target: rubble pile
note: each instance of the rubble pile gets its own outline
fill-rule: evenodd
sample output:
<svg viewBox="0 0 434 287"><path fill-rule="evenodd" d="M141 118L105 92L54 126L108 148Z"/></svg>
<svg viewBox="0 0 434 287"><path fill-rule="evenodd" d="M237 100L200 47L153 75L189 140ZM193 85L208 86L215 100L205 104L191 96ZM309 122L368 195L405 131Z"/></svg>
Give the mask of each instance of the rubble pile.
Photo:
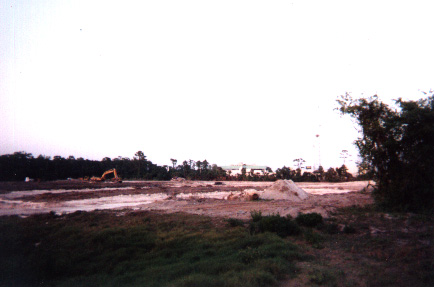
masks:
<svg viewBox="0 0 434 287"><path fill-rule="evenodd" d="M255 200L259 200L260 196L258 191L254 189L247 189L241 192L231 192L226 199L229 200L246 200L250 201Z"/></svg>

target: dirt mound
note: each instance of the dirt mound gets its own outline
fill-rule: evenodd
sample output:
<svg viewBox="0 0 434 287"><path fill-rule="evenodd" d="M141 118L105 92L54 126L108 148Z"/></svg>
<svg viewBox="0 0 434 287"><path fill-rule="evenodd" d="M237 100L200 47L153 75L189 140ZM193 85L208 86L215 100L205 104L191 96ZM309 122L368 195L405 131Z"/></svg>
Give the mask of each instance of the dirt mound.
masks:
<svg viewBox="0 0 434 287"><path fill-rule="evenodd" d="M304 190L300 188L291 180L278 180L271 186L263 191L263 192L260 196L261 199L272 199L276 200L278 199L293 200L300 201L308 198L308 194Z"/></svg>

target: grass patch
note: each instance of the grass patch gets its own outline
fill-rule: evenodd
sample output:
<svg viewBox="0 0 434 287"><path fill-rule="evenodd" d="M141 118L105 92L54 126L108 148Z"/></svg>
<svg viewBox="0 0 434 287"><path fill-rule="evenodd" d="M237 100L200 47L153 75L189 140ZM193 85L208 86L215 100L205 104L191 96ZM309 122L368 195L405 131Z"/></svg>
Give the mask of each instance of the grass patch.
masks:
<svg viewBox="0 0 434 287"><path fill-rule="evenodd" d="M295 262L303 260L304 256L295 245L272 233L257 233L251 234L244 228L238 226L238 222L231 228L214 226L210 218L181 214L168 214L162 215L140 212L117 216L115 212L79 212L64 216L39 215L26 218L12 217L0 217L0 286L174 286L264 286L275 284L279 279L295 276L296 271Z"/></svg>
<svg viewBox="0 0 434 287"><path fill-rule="evenodd" d="M251 214L252 218L252 222L250 224L249 228L251 234L256 234L260 233L269 232L276 233L278 236L283 237L300 234L301 230L299 226L295 222L291 220L291 217L282 217L278 214L274 214L266 216L262 216L260 212L258 212Z"/></svg>
<svg viewBox="0 0 434 287"><path fill-rule="evenodd" d="M324 242L324 237L320 234L316 232L311 229L306 229L304 232L304 236L305 240L315 248L320 249L324 248L324 246L322 244L323 240Z"/></svg>
<svg viewBox="0 0 434 287"><path fill-rule="evenodd" d="M351 234L356 233L356 229L351 225L345 225L343 231L346 234Z"/></svg>
<svg viewBox="0 0 434 287"><path fill-rule="evenodd" d="M309 272L309 278L310 282L319 285L332 286L336 286L337 280L337 274L332 270L324 268L316 268Z"/></svg>
<svg viewBox="0 0 434 287"><path fill-rule="evenodd" d="M244 222L242 220L234 218L230 218L226 220L229 226L233 227L244 226Z"/></svg>
<svg viewBox="0 0 434 287"><path fill-rule="evenodd" d="M320 230L321 230L327 234L334 235L339 233L339 225L335 223L331 222L333 223L323 224Z"/></svg>

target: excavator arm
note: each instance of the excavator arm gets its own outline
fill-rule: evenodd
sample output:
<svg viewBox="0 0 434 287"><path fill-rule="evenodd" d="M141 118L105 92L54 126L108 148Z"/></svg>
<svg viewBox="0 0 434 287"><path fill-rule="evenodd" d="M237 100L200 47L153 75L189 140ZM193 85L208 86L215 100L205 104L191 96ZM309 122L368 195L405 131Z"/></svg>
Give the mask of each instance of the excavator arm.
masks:
<svg viewBox="0 0 434 287"><path fill-rule="evenodd" d="M113 177L112 181L121 182L122 182L120 178L118 176L116 169L110 169L103 173L103 174L100 178L96 177L92 177L91 180L94 181L104 181L106 176L109 174L113 173L114 175L114 179Z"/></svg>

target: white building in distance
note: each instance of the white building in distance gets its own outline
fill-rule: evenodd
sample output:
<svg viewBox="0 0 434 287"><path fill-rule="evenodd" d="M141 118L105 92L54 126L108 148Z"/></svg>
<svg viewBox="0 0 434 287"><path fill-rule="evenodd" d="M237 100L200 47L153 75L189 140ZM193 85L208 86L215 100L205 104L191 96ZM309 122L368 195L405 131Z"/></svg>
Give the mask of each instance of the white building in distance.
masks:
<svg viewBox="0 0 434 287"><path fill-rule="evenodd" d="M242 169L245 169L247 175L253 172L253 174L258 175L272 174L272 172L268 172L267 169L270 170L270 168L266 166L249 165L241 163L240 164L227 166L221 166L222 169L225 170L228 175L235 176L239 174L240 176L242 173Z"/></svg>

